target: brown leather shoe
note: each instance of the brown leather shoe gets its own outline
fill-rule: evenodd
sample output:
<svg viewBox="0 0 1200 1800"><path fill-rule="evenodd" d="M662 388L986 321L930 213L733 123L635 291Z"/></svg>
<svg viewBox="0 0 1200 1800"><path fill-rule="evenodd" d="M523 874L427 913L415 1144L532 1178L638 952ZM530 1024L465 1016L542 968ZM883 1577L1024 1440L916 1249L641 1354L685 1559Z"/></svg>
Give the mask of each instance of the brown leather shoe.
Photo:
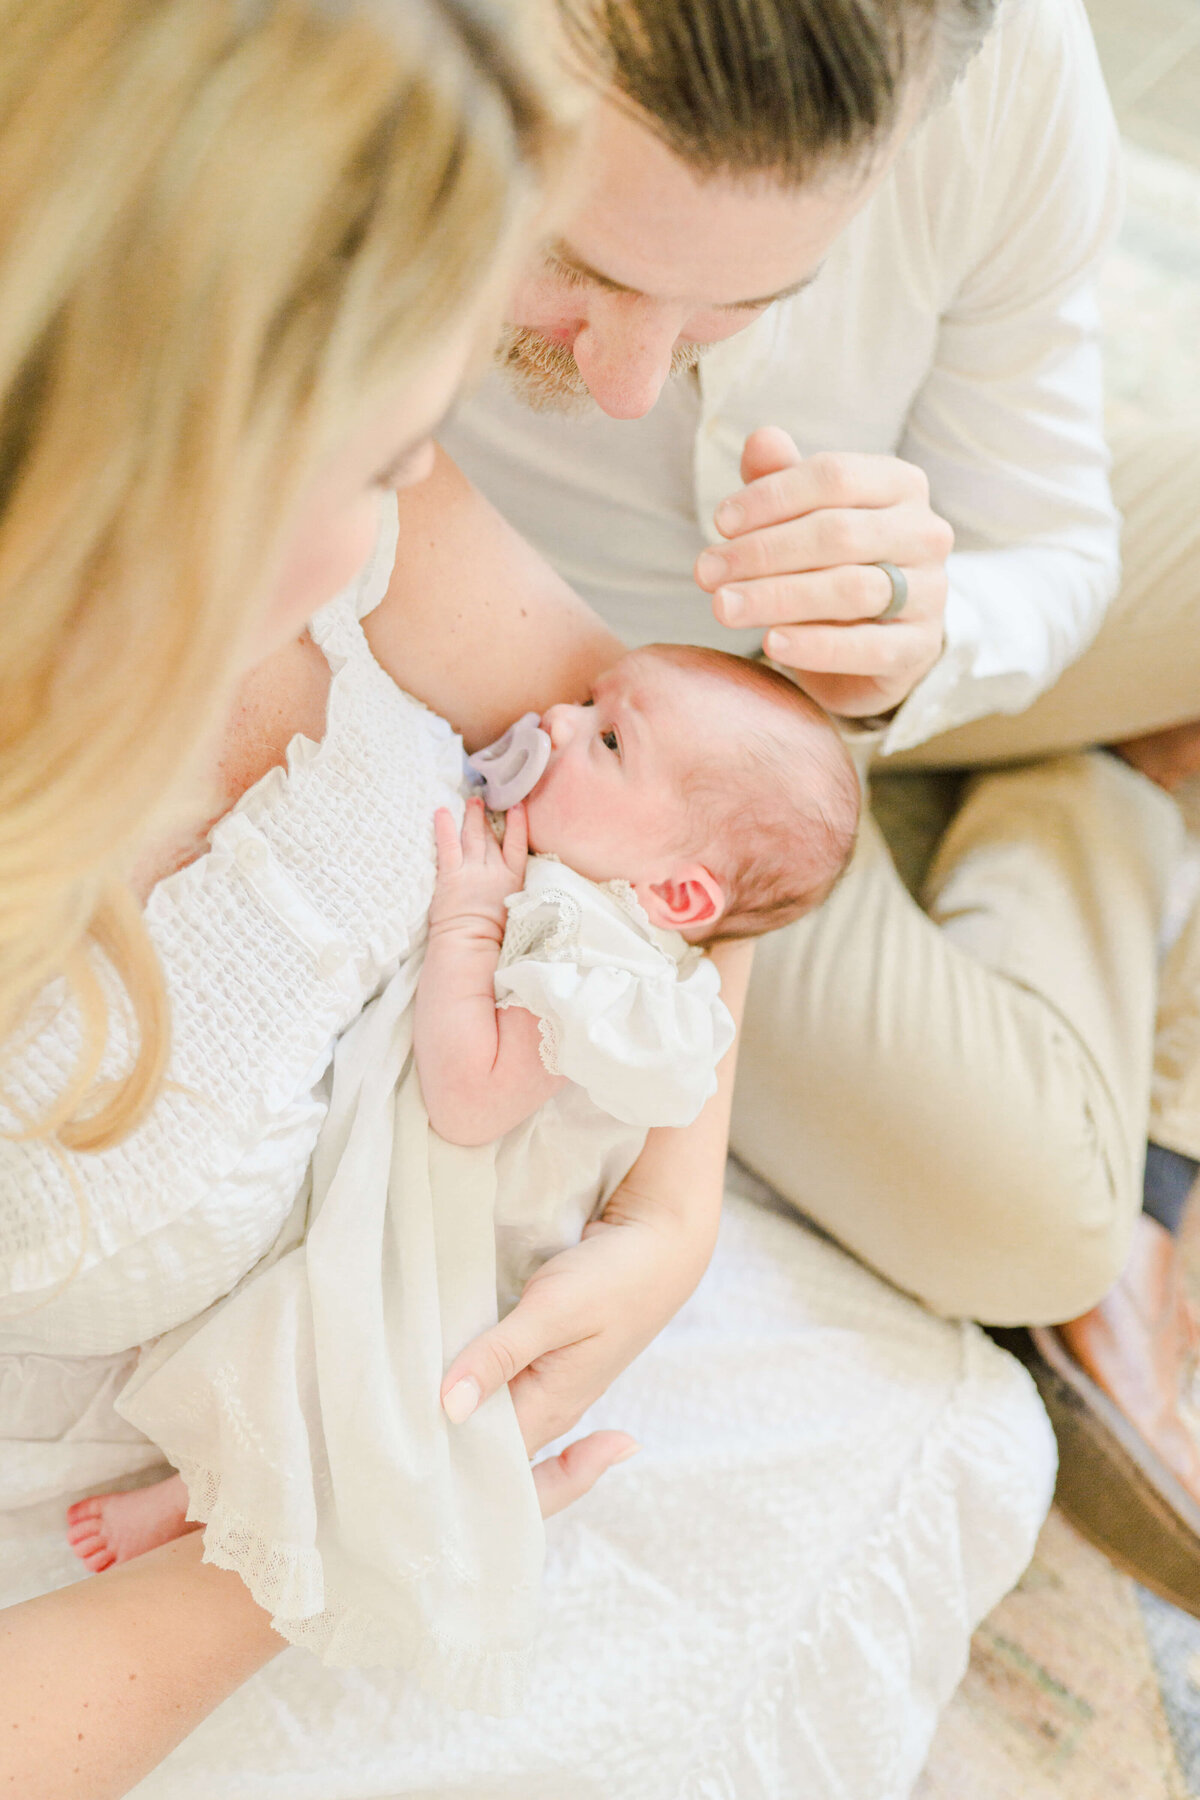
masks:
<svg viewBox="0 0 1200 1800"><path fill-rule="evenodd" d="M1058 1328L1033 1328L1029 1335L1035 1354L1024 1354L1055 1428L1061 1458L1055 1500L1074 1525L1126 1572L1169 1601L1200 1618L1200 1446L1193 1412L1200 1329L1183 1287L1174 1240L1155 1220L1140 1218L1128 1266L1113 1291L1089 1314Z"/></svg>

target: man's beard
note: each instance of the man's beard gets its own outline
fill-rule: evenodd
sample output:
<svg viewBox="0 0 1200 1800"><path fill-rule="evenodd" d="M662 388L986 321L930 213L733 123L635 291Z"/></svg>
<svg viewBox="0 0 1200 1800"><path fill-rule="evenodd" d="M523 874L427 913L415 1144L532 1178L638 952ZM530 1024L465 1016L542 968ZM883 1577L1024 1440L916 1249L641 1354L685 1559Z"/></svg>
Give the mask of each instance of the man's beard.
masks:
<svg viewBox="0 0 1200 1800"><path fill-rule="evenodd" d="M596 406L568 348L554 343L531 327L505 326L495 352L496 365L518 398L535 411L582 415ZM669 375L673 378L694 369L708 345L685 343L673 350Z"/></svg>

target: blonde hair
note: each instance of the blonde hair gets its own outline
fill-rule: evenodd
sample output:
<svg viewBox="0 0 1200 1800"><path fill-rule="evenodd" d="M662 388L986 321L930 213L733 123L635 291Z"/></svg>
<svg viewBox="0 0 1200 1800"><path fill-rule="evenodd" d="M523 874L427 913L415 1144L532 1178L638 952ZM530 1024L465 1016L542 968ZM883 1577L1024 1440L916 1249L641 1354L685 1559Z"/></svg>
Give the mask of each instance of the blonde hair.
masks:
<svg viewBox="0 0 1200 1800"><path fill-rule="evenodd" d="M109 1146L137 1124L160 1086L169 1051L164 983L126 878L139 844L175 809L230 696L278 562L284 529L306 481L383 381L395 381L463 322L514 243L515 227L563 140L540 88L513 54L508 31L463 0L0 0L0 783L0 1038L9 1042L36 992L60 976L80 1009L83 1047L74 1078L45 1116L16 1124L78 1150ZM116 1083L97 1084L109 1023L95 952L118 974L132 1017L133 1062Z"/></svg>

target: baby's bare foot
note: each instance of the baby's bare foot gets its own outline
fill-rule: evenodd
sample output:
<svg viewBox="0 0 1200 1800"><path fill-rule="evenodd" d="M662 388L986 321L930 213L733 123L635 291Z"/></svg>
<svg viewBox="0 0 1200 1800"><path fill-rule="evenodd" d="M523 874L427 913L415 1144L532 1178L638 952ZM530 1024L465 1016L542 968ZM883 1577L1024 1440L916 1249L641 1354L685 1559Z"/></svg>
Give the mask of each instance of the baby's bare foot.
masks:
<svg viewBox="0 0 1200 1800"><path fill-rule="evenodd" d="M1112 749L1125 760L1168 792L1172 792L1185 779L1200 770L1200 721L1192 721L1112 745Z"/></svg>
<svg viewBox="0 0 1200 1800"><path fill-rule="evenodd" d="M187 1489L181 1477L176 1475L154 1485L137 1490L100 1495L77 1502L67 1510L68 1540L74 1553L96 1574L200 1527L186 1519Z"/></svg>

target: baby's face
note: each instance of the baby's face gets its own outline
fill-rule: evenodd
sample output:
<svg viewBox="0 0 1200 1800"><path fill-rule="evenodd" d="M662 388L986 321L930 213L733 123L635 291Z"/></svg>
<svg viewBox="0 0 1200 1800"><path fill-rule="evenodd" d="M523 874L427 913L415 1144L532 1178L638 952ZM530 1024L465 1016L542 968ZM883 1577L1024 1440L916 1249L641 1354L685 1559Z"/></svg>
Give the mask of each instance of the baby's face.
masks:
<svg viewBox="0 0 1200 1800"><path fill-rule="evenodd" d="M632 654L597 679L590 704L556 704L540 720L552 743L551 757L545 773L526 801L531 849L553 853L578 872L596 881L623 878L634 884L658 879L660 869L678 848L686 823L678 776L698 742L701 726L693 677L660 659Z"/></svg>

